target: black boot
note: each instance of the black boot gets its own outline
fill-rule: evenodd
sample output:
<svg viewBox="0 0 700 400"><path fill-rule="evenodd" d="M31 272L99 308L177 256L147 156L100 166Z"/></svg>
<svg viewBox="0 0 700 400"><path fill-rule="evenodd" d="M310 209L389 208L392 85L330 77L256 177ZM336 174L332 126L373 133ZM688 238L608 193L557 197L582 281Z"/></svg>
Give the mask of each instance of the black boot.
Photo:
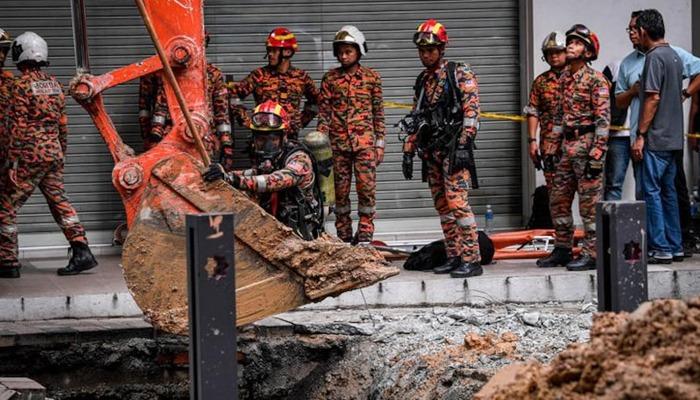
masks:
<svg viewBox="0 0 700 400"><path fill-rule="evenodd" d="M57 274L61 276L76 275L83 271L93 268L99 264L91 252L87 244L80 242L70 242L72 254L68 264L65 268L61 268L57 270Z"/></svg>
<svg viewBox="0 0 700 400"><path fill-rule="evenodd" d="M461 266L461 257L451 257L447 259L446 263L439 266L433 268L433 272L436 274L446 274Z"/></svg>
<svg viewBox="0 0 700 400"><path fill-rule="evenodd" d="M572 250L569 248L559 247L555 247L553 251L548 256L541 259L537 260L536 265L541 268L550 268L562 266L565 266L571 262L572 258Z"/></svg>
<svg viewBox="0 0 700 400"><path fill-rule="evenodd" d="M592 257L588 254L584 254L579 256L576 260L570 262L566 265L566 269L570 271L575 271L596 270L596 259Z"/></svg>
<svg viewBox="0 0 700 400"><path fill-rule="evenodd" d="M479 276L483 274L483 270L479 262L462 262L460 266L456 269L451 272L450 275L453 278L465 278L470 277Z"/></svg>
<svg viewBox="0 0 700 400"><path fill-rule="evenodd" d="M0 278L7 278L12 279L21 277L20 276L20 267L14 264L12 264L0 263Z"/></svg>

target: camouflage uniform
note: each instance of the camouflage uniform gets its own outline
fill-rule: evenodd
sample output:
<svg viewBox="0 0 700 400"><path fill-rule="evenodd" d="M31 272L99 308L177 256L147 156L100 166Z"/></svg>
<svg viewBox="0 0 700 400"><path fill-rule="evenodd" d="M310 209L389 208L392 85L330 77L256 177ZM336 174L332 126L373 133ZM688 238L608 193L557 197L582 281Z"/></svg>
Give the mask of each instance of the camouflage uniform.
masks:
<svg viewBox="0 0 700 400"><path fill-rule="evenodd" d="M538 117L540 128L540 153L543 160L544 174L546 185L551 194L552 182L557 168L548 168L556 165L555 161L561 158L561 148L563 139L561 121L555 121L561 114L560 110L561 104L561 71L550 69L537 77L534 81L531 90L529 103L524 112L529 116Z"/></svg>
<svg viewBox="0 0 700 400"><path fill-rule="evenodd" d="M283 223L287 225L303 238L307 240L315 239L323 230L323 216L321 207L319 186L315 182L316 178L312 159L298 142L290 140L286 142L284 149L275 165L273 172L266 174L255 168L243 171L234 171L240 178L239 188L253 193L260 206ZM300 209L303 213L304 217L298 217Z"/></svg>
<svg viewBox="0 0 700 400"><path fill-rule="evenodd" d="M9 138L5 130L6 125L5 120L8 107L11 96L10 95L11 86L14 79L14 77L12 73L8 71L0 71L0 183L2 183L2 178L4 175L4 165L7 158L6 152L9 145Z"/></svg>
<svg viewBox="0 0 700 400"><path fill-rule="evenodd" d="M321 86L320 108L318 126L320 132L329 135L333 154L333 164L335 173L336 215L335 225L338 237L345 241L350 241L353 235L352 231L350 193L353 168L358 196L358 213L360 217L358 232L358 241L371 241L374 233L376 174L377 159L376 147L384 147L385 128L381 77L377 72L361 65L353 75L346 74L342 68L332 69L324 75Z"/></svg>
<svg viewBox="0 0 700 400"><path fill-rule="evenodd" d="M219 68L210 63L207 66L207 97L212 118L210 132L203 139L205 146L213 159L218 156L227 171L233 169L233 140L228 109L228 93L223 76ZM173 125L168 106L166 93L162 83L157 92L154 106L151 133L164 138L169 133Z"/></svg>
<svg viewBox="0 0 700 400"><path fill-rule="evenodd" d="M459 170L449 174L450 165L448 151L444 149L438 149L423 153L422 157L426 160L428 169L428 181L436 209L440 216L441 225L445 238L448 258L460 257L463 262L480 262L477 228L474 215L468 201L468 191L471 181L470 171L466 169ZM461 92L464 118L463 130L459 139L460 144L466 144L469 137L474 140L476 136L480 109L477 77L469 66L464 64L456 64L456 80ZM438 71L432 72L426 70L423 75L423 107L437 104L441 101L447 81L448 61L444 60ZM417 138L415 134L408 137L404 152L413 152ZM414 95L414 111L419 99Z"/></svg>
<svg viewBox="0 0 700 400"><path fill-rule="evenodd" d="M596 258L595 232L595 207L602 194L603 173L592 179L585 177L586 166L594 151L604 155L606 150L610 120L610 100L609 85L603 74L586 65L574 73L567 67L562 76L562 118L564 130L563 154L554 178L551 199L552 217L556 232L555 246L569 248L573 247L573 220L571 207L575 194L579 193L579 208L584 227L585 235L581 253Z"/></svg>
<svg viewBox="0 0 700 400"><path fill-rule="evenodd" d="M47 201L51 212L69 242L78 242L87 243L85 231L65 193L63 177L64 159L67 143L67 117L65 113L65 99L62 86L54 77L42 71L36 70L25 72L13 82L10 94L11 98L8 110L7 125L9 137L8 156L9 162L17 166L17 185L10 183L6 172L0 195L0 258L6 266L18 267L16 215L18 211L38 185Z"/></svg>
<svg viewBox="0 0 700 400"><path fill-rule="evenodd" d="M157 142L151 136L151 121L158 91L161 86L162 88L162 81L160 75L155 73L141 77L139 81L139 98L138 102L139 108L139 124L141 136L144 143L144 148L147 150L154 146Z"/></svg>
<svg viewBox="0 0 700 400"><path fill-rule="evenodd" d="M283 106L290 118L290 126L286 135L291 139L296 139L299 132L313 120L318 112L319 92L310 76L303 70L291 66L286 73L280 74L274 67L266 66L257 69L250 73L244 80L234 83L230 86L232 114L236 115L241 125L249 126L250 122L244 108L240 104L240 100L244 99L252 93L254 97L255 105L260 104L268 100L272 100ZM306 101L302 111L301 106L302 97L306 97Z"/></svg>

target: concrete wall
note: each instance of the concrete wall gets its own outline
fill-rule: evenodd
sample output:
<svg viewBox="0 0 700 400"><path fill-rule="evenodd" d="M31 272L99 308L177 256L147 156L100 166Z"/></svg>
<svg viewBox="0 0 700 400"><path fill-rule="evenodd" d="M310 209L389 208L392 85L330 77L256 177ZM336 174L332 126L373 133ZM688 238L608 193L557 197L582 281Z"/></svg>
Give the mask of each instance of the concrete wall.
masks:
<svg viewBox="0 0 700 400"><path fill-rule="evenodd" d="M575 23L582 23L598 34L601 42L600 57L593 63L593 67L601 71L609 63L623 58L633 50L625 30L628 24L631 11L648 8L656 8L663 14L666 30L666 39L672 44L691 50L693 33L692 28L691 0L675 0L671 1L653 0L629 0L614 2L607 0L589 0L585 1L565 0L532 0L533 30L533 44L532 48L533 78L549 68L541 58L540 44L545 35L554 30L565 31ZM633 199L633 180L630 166L625 184L624 198ZM536 179L538 185L545 183L541 172ZM696 1L695 12L700 8L700 1ZM700 34L696 31L696 37Z"/></svg>

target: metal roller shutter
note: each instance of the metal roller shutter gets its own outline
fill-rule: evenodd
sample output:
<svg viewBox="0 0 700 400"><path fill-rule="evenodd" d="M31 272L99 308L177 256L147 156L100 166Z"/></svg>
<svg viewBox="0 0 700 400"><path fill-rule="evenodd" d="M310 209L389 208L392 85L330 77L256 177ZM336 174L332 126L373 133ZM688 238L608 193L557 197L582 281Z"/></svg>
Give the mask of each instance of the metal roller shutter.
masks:
<svg viewBox="0 0 700 400"><path fill-rule="evenodd" d="M252 1L208 0L205 7L207 28L213 35L208 58L238 80L265 63L263 43L269 30L279 25L287 26L297 34L301 48L293 61L296 66L307 70L318 84L325 71L336 65L330 42L336 30L344 24L356 24L368 37L369 52L362 63L378 70L383 78L385 100L410 103L415 78L422 68L411 40L414 28L426 17L425 9L412 1L298 1L260 0ZM518 2L514 0L484 1L456 1L438 0L430 2L430 16L446 24L450 37L447 58L470 63L477 74L480 83L482 107L485 111L519 113L519 67ZM69 148L66 167L66 189L89 233L114 229L124 218L121 202L111 184L112 161L100 136L81 107L69 98ZM482 120L477 155L481 188L470 193L475 213L481 216L487 203L492 205L503 226L521 226L521 176L519 127L513 123ZM95 75L154 54L134 4L129 0L87 0L91 68ZM35 31L46 39L50 47L51 71L66 85L75 72L69 1L62 0L37 0L31 1L4 0L0 26L15 35L27 30ZM418 179L404 182L400 170L400 143L393 125L406 111L387 108L387 151L385 162L378 170L378 219L431 217L435 215L427 185ZM105 97L107 108L124 140L138 151L141 147L137 121L137 83L110 90ZM51 233L50 244L63 242L41 194L37 192L22 209L19 220L21 234ZM237 128L237 149L243 149L249 132ZM240 155L241 166L246 158Z"/></svg>
<svg viewBox="0 0 700 400"><path fill-rule="evenodd" d="M422 67L411 39L416 26L428 16L437 19L446 25L450 39L447 54L449 59L470 63L478 76L483 111L520 113L519 44L519 8L516 0L482 1L460 1L440 0L423 3L408 1L335 0L286 2L274 0L237 1L235 5L225 0L209 0L206 7L208 28L214 35L209 55L215 63L238 80L246 76L251 70L264 64L264 41L268 32L276 26L283 25L295 32L300 40L300 51L294 56L293 64L308 71L319 85L324 72L338 64L332 54L331 41L337 29L346 24L354 24L364 32L368 41L369 53L362 61L364 65L377 69L383 78L385 100L410 103L413 94L411 89ZM481 188L469 194L476 215L483 215L486 204L491 204L501 226L520 226L522 218L522 196L520 126L511 122L482 120L476 152ZM384 163L378 170L377 214L379 219L430 217L436 215L427 185L416 178L408 183L401 175L401 143L393 126L407 111L387 108L387 152ZM243 148L248 132L238 129L239 148Z"/></svg>

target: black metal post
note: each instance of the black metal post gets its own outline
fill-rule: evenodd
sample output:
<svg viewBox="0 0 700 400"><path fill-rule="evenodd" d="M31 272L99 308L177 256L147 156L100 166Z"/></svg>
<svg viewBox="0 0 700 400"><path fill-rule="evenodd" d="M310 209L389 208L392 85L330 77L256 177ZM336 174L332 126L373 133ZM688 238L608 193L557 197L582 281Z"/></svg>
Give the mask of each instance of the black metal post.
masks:
<svg viewBox="0 0 700 400"><path fill-rule="evenodd" d="M598 307L599 311L632 311L648 299L647 257L646 252L646 204L641 201L612 201L598 203L596 217L597 239L597 275Z"/></svg>
<svg viewBox="0 0 700 400"><path fill-rule="evenodd" d="M86 73L90 71L88 44L87 32L86 11L84 0L71 0L71 6L72 22L73 30L76 67L78 73Z"/></svg>
<svg viewBox="0 0 700 400"><path fill-rule="evenodd" d="M234 270L234 214L204 214L202 215L188 215L186 219L188 268L189 329L190 337L189 358L190 364L190 400L228 400L237 398L236 319Z"/></svg>

